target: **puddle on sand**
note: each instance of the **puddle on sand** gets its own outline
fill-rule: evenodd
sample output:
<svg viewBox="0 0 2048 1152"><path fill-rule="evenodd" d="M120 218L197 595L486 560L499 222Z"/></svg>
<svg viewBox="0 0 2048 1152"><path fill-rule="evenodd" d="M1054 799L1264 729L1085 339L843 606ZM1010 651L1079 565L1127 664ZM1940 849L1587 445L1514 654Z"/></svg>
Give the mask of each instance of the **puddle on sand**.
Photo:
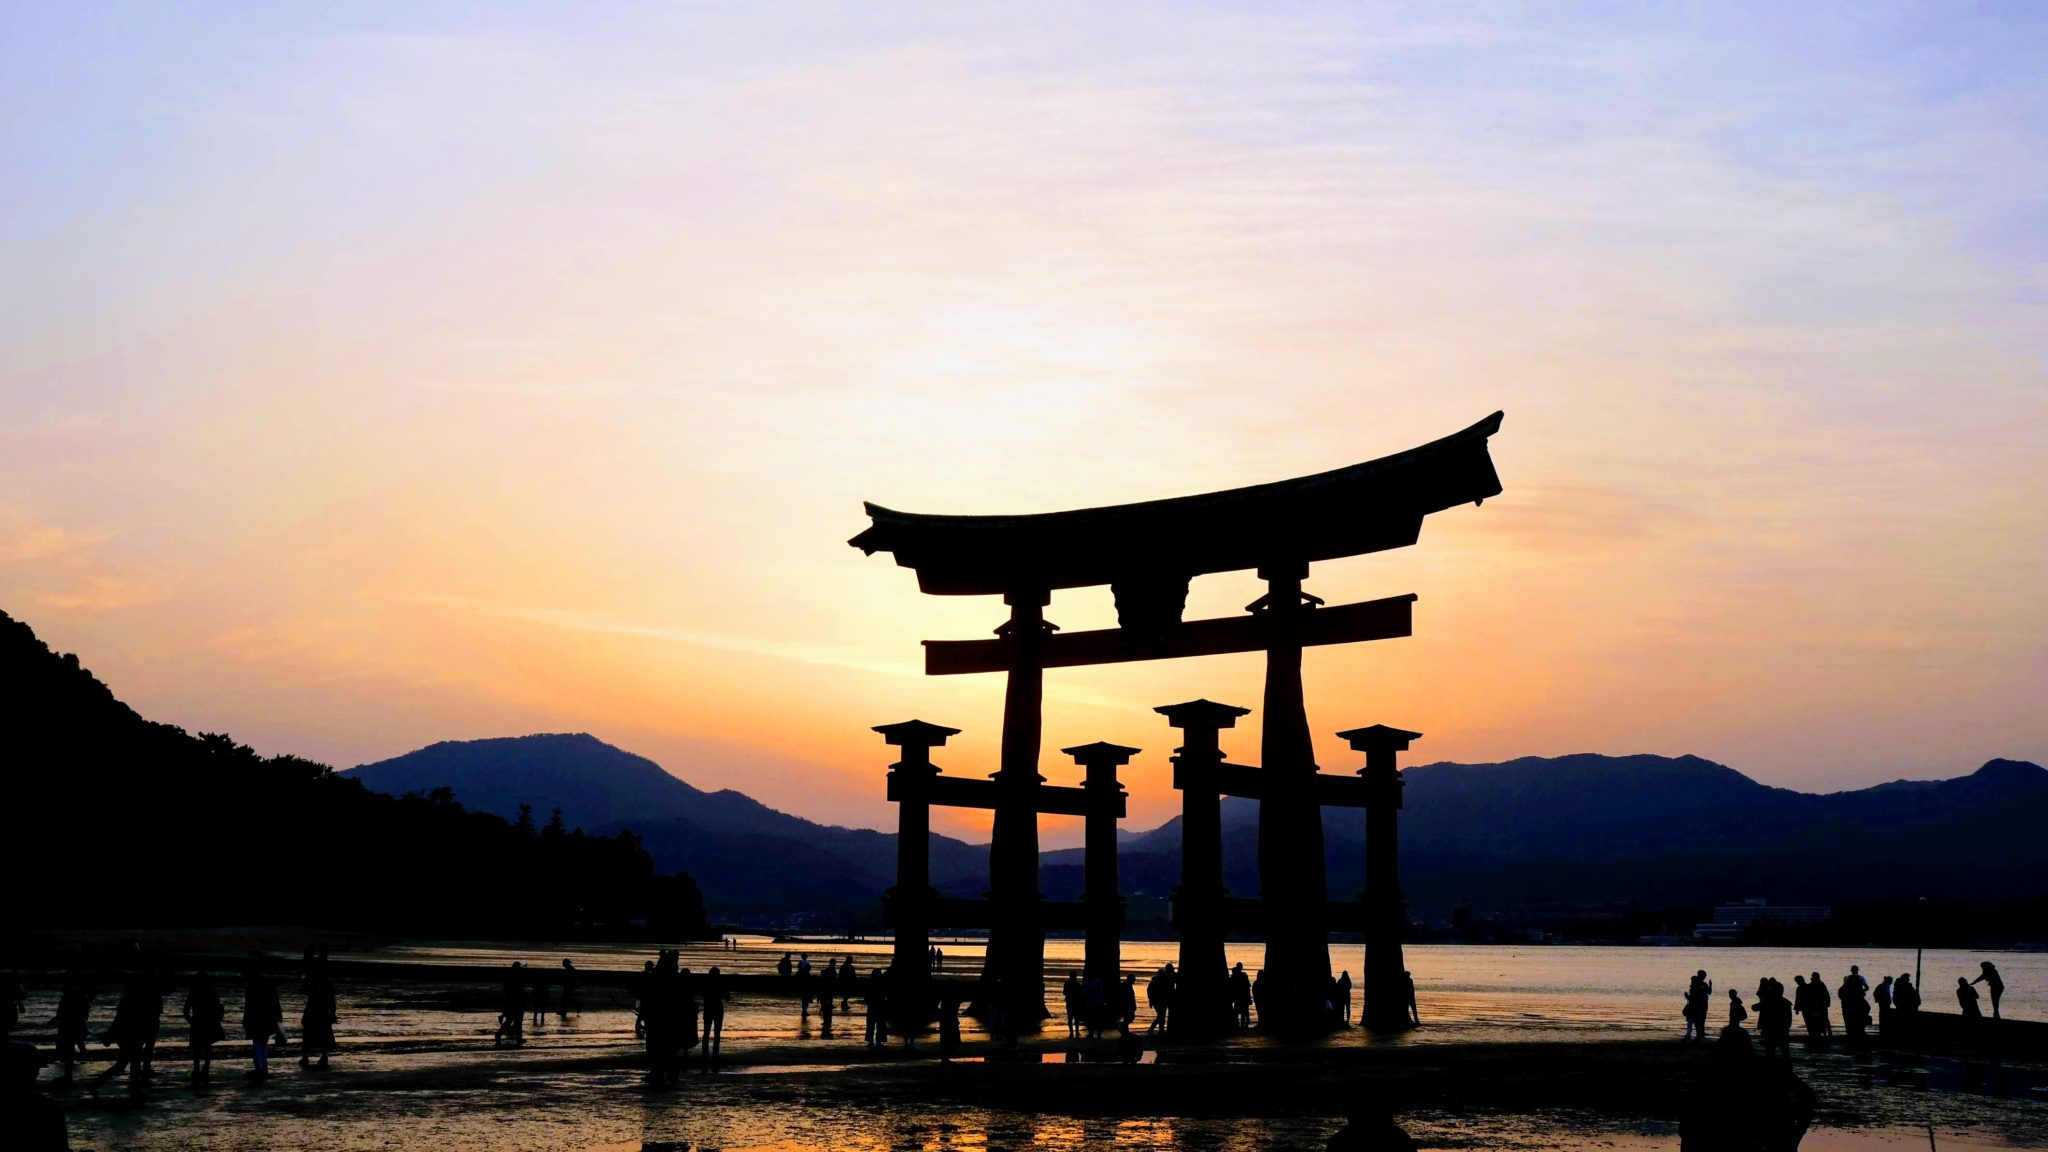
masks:
<svg viewBox="0 0 2048 1152"><path fill-rule="evenodd" d="M1070 1064L1077 1063L1100 1064L1130 1063L1144 1065L1158 1064L1159 1054L1157 1050L1145 1050L1134 1060L1126 1061L1120 1056L1113 1053L1055 1052L1042 1053L1040 1059L1042 1064Z"/></svg>

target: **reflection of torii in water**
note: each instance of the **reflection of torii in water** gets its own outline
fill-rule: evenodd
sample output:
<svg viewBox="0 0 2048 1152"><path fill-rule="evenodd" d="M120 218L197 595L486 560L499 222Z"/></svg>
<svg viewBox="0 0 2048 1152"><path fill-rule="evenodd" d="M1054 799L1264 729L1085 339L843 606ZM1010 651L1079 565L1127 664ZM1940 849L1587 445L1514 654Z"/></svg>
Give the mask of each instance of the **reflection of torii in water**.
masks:
<svg viewBox="0 0 2048 1152"><path fill-rule="evenodd" d="M1215 735L1247 710L1199 702L1160 710L1184 731L1175 784L1184 793L1183 875L1173 914L1181 936L1181 1004L1225 1006L1222 936L1229 928L1257 929L1267 943L1261 1025L1306 1032L1320 1025L1330 976L1327 935L1340 919L1365 928L1364 1023L1377 1030L1407 1026L1400 938L1404 915L1394 870L1399 791L1393 756L1418 735L1378 725L1341 734L1370 758L1364 779L1318 775L1302 696L1301 648L1411 635L1414 595L1330 607L1301 589L1311 563L1415 544L1425 516L1501 492L1487 447L1502 415L1409 451L1305 478L1180 498L1038 515L926 516L866 505L872 525L849 542L869 553L887 550L931 595L1001 595L1011 607L995 640L925 642L928 675L999 671L1008 674L999 769L987 782L938 776L927 751L956 730L912 723L878 729L906 751L891 777L891 799L900 802L899 878L887 907L901 949L912 939L920 956L931 925L980 923L991 929L985 977L1004 989L1011 1025L1035 1028L1043 1015L1044 932L1070 918L1039 892L1037 819L1042 812L1090 815L1092 827L1111 806L1108 791L1046 787L1040 774L1043 673L1048 668L1263 650L1267 655L1258 769L1224 763ZM921 850L930 804L963 804L994 809L987 905L935 900ZM1332 804L1369 811L1369 889L1365 907L1328 903L1320 808ZM1220 825L1211 830L1208 809L1220 793L1259 798L1260 900L1233 902L1221 888ZM1253 569L1268 585L1244 616L1182 621L1189 581L1199 575ZM1113 590L1120 627L1059 635L1042 611L1055 589L1108 585ZM1113 772L1137 750L1090 744L1068 752L1116 761L1101 770L1084 758L1091 786L1116 790ZM1092 881L1079 918L1099 932L1112 902ZM1087 851L1090 878L1106 874L1114 890L1114 824L1099 868L1094 834ZM1204 1008L1182 1013L1189 1028L1205 1030ZM898 975L923 971L899 957Z"/></svg>

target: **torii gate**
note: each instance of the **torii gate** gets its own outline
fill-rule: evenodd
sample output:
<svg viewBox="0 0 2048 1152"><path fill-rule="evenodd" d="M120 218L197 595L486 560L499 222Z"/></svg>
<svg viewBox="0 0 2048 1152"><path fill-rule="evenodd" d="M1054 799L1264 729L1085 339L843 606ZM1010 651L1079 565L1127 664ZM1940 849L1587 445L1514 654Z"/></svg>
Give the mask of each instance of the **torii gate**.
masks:
<svg viewBox="0 0 2048 1152"><path fill-rule="evenodd" d="M1048 909L1038 888L1037 818L1045 791L1039 771L1045 668L1254 651L1267 653L1260 768L1223 773L1260 798L1259 855L1261 894L1253 919L1266 940L1268 996L1260 1018L1284 1031L1311 1028L1329 979L1329 916L1320 807L1331 777L1318 777L1302 693L1301 652L1304 647L1411 636L1413 594L1332 607L1301 589L1312 562L1411 546L1428 514L1489 498L1502 490L1487 450L1504 417L1498 412L1461 432L1401 453L1309 477L1195 496L1038 515L954 516L902 513L868 503L871 526L849 542L870 554L885 550L917 573L921 592L939 595L1002 595L1011 615L992 641L925 641L927 674L1007 673L1000 765L982 794L993 809L987 975L1005 989L1010 1020L1028 1025L1043 1020L1043 951ZM1186 591L1193 576L1251 569L1267 583L1267 592L1241 616L1183 622ZM1052 590L1105 584L1115 596L1120 627L1061 635L1043 618ZM1364 975L1367 1004L1391 1001L1374 983L1382 965L1369 962ZM1394 803L1382 788L1361 798L1369 812ZM1183 887L1207 883L1184 874Z"/></svg>

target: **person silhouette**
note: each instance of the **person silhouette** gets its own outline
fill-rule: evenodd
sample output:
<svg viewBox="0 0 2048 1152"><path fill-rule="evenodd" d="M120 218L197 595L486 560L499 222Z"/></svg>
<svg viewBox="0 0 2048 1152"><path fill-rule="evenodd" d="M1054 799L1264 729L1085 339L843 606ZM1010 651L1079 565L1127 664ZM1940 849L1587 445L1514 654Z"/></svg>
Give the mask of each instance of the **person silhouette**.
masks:
<svg viewBox="0 0 2048 1152"><path fill-rule="evenodd" d="M1350 1111L1347 1124L1330 1137L1326 1145L1327 1152L1414 1152L1418 1145L1394 1120L1392 1107L1383 1100L1373 1097L1363 1097L1354 1102Z"/></svg>
<svg viewBox="0 0 2048 1152"><path fill-rule="evenodd" d="M562 974L560 978L559 997L557 1007L557 1019L565 1021L571 1012L578 1010L575 998L575 993L579 974L571 959L564 957L561 962Z"/></svg>
<svg viewBox="0 0 2048 1152"><path fill-rule="evenodd" d="M87 1052L90 1010L97 991L73 969L67 974L52 1024L55 1030L55 1055L63 1070L56 1083L71 1084L75 1062Z"/></svg>
<svg viewBox="0 0 2048 1152"><path fill-rule="evenodd" d="M835 985L837 981L836 966L828 961L828 967L820 976L821 992L817 999L820 1018L820 1035L827 1038L831 1037L836 1000Z"/></svg>
<svg viewBox="0 0 2048 1152"><path fill-rule="evenodd" d="M1687 989L1683 1016L1686 1026L1684 1038L1697 1042L1704 1041L1707 1028L1707 1019L1713 988L1705 970L1698 970L1690 980Z"/></svg>
<svg viewBox="0 0 2048 1152"><path fill-rule="evenodd" d="M865 1036L868 1046L878 1048L886 1045L888 1034L889 988L891 969L879 968L871 971L866 986Z"/></svg>
<svg viewBox="0 0 2048 1152"><path fill-rule="evenodd" d="M144 968L131 974L124 984L111 1025L100 1037L102 1044L111 1044L117 1048L117 1059L98 1075L88 1089L96 1095L105 1082L127 1070L131 1092L139 1090L142 1081L149 1076L150 1049L160 1028L161 994L153 973Z"/></svg>
<svg viewBox="0 0 2048 1152"><path fill-rule="evenodd" d="M778 976L786 980L792 976L793 970L792 953L785 951L778 961L775 967Z"/></svg>
<svg viewBox="0 0 2048 1152"><path fill-rule="evenodd" d="M838 985L840 998L840 1008L842 1012L850 1011L852 998L856 988L857 973L852 955L848 954L842 959L839 969Z"/></svg>
<svg viewBox="0 0 2048 1152"><path fill-rule="evenodd" d="M1809 974L1807 986L1810 990L1811 1015L1808 1020L1810 1034L1823 1037L1831 1036L1833 1032L1829 1011L1832 1001L1826 985L1816 970Z"/></svg>
<svg viewBox="0 0 2048 1152"><path fill-rule="evenodd" d="M1853 1041L1860 1041L1864 1038L1870 1014L1867 992L1859 975L1853 971L1844 979L1837 992L1837 996L1841 1009L1845 1033Z"/></svg>
<svg viewBox="0 0 2048 1152"><path fill-rule="evenodd" d="M494 1047L508 1045L514 1047L523 1046L526 983L522 961L513 961L501 990L499 1025L493 1039Z"/></svg>
<svg viewBox="0 0 2048 1152"><path fill-rule="evenodd" d="M298 1066L303 1070L312 1066L313 1058L317 1056L319 1068L326 1069L329 1064L329 1054L337 1047L334 1030L338 1017L336 999L331 980L326 969L324 951L307 968L303 988L304 1002L301 1019L301 1054Z"/></svg>
<svg viewBox="0 0 2048 1152"><path fill-rule="evenodd" d="M1135 974L1126 974L1120 988L1121 999L1119 1021L1121 1031L1129 1033L1138 1011L1138 1000Z"/></svg>
<svg viewBox="0 0 2048 1152"><path fill-rule="evenodd" d="M1352 1020L1352 982L1347 970L1343 970L1332 985L1332 999L1341 1022L1348 1026Z"/></svg>
<svg viewBox="0 0 2048 1152"><path fill-rule="evenodd" d="M1081 1030L1081 994L1080 981L1074 973L1069 972L1061 983L1061 994L1068 1038L1075 1039L1079 1037Z"/></svg>
<svg viewBox="0 0 2048 1152"><path fill-rule="evenodd" d="M1979 996L1970 979L1958 976L1956 993L1963 1016L1970 1021L1983 1018L1979 1007Z"/></svg>
<svg viewBox="0 0 2048 1152"><path fill-rule="evenodd" d="M275 983L263 972L252 966L244 975L243 1036L251 1042L253 1065L249 1077L259 1081L269 1076L268 1060L270 1040L274 1037L281 1048L286 1042L282 1012Z"/></svg>
<svg viewBox="0 0 2048 1152"><path fill-rule="evenodd" d="M1725 1031L1733 1033L1744 1033L1742 1025L1747 1019L1749 1014L1743 1003L1738 990L1731 988L1728 992L1728 1024Z"/></svg>
<svg viewBox="0 0 2048 1152"><path fill-rule="evenodd" d="M661 1088L673 1085L677 1081L676 1060L681 1047L681 1023L679 1019L677 952L663 949L642 993L642 1011L645 1022L645 1045L648 1061L647 1083L652 1087Z"/></svg>
<svg viewBox="0 0 2048 1152"><path fill-rule="evenodd" d="M1420 1026L1419 1008L1417 1001L1415 983L1411 971L1403 971L1403 990L1405 998L1408 1020L1411 1025Z"/></svg>
<svg viewBox="0 0 2048 1152"><path fill-rule="evenodd" d="M1251 980L1242 963L1238 962L1232 966L1229 983L1231 1006L1235 1026L1241 1029L1249 1029L1252 1024L1252 998Z"/></svg>
<svg viewBox="0 0 2048 1152"><path fill-rule="evenodd" d="M703 1058L707 1071L716 1068L722 1056L722 1033L726 1002L729 996L719 966L710 967L702 983L703 1017Z"/></svg>
<svg viewBox="0 0 2048 1152"><path fill-rule="evenodd" d="M698 989L696 980L690 968L680 968L673 981L672 1017L676 1023L675 1033L676 1066L673 1075L676 1080L680 1081L683 1059L681 1055L696 1047L699 1042Z"/></svg>
<svg viewBox="0 0 2048 1152"><path fill-rule="evenodd" d="M649 960L643 962L643 970L632 986L632 995L633 999L632 1010L635 1018L634 1031L636 1037L645 1037L645 1020L643 1010L644 993L655 971L655 961Z"/></svg>
<svg viewBox="0 0 2048 1152"><path fill-rule="evenodd" d="M1170 1015L1174 1005L1176 982L1175 966L1169 961L1161 966L1147 984L1147 1000L1155 1015L1148 1032L1155 1033L1166 1031L1170 1024Z"/></svg>
<svg viewBox="0 0 2048 1152"><path fill-rule="evenodd" d="M807 954L799 957L795 972L795 976L800 1004L800 1020L808 1020L813 997L810 985L811 966L809 958Z"/></svg>
<svg viewBox="0 0 2048 1152"><path fill-rule="evenodd" d="M1893 984L1892 994L1894 1009L1904 1017L1909 1026L1921 1005L1921 997L1909 974L1901 974Z"/></svg>
<svg viewBox="0 0 2048 1152"><path fill-rule="evenodd" d="M0 1132L7 1133L7 1148L20 1152L69 1152L68 1131L62 1107L36 1087L41 1055L34 1046L24 1041L10 1039L0 1042Z"/></svg>
<svg viewBox="0 0 2048 1152"><path fill-rule="evenodd" d="M1789 1034L1792 1026L1793 1006L1785 996L1782 986L1776 979L1767 977L1760 982L1756 994L1756 1017L1763 1054L1768 1057L1775 1050L1789 1057Z"/></svg>
<svg viewBox="0 0 2048 1152"><path fill-rule="evenodd" d="M959 1018L960 1000L950 995L942 999L939 1017L939 1049L941 1062L949 1064L961 1045L961 1032Z"/></svg>
<svg viewBox="0 0 2048 1152"><path fill-rule="evenodd" d="M183 1003L181 1014L188 1023L188 1041L192 1059L191 1082L196 1085L209 1081L213 1046L225 1038L224 1022L226 1009L209 975L202 971L195 975Z"/></svg>
<svg viewBox="0 0 2048 1152"><path fill-rule="evenodd" d="M1877 1008L1877 1018L1880 1034L1889 1026L1893 1005L1894 986L1892 976L1885 975L1870 995Z"/></svg>
<svg viewBox="0 0 2048 1152"><path fill-rule="evenodd" d="M533 1025L538 1027L544 1024L547 1011L548 990L549 986L546 973L542 969L534 968L531 974L531 994L529 1002Z"/></svg>
<svg viewBox="0 0 2048 1152"><path fill-rule="evenodd" d="M1080 1007L1081 1019L1088 1039L1096 1039L1108 1021L1108 994L1098 976L1091 973L1080 983Z"/></svg>
<svg viewBox="0 0 2048 1152"><path fill-rule="evenodd" d="M1992 1017L1996 1019L2000 1018L2000 1003L2004 989L2004 984L2001 976L1993 962L1987 960L1981 962L1979 976L1969 981L1971 985L1981 982L1986 984L1992 1009Z"/></svg>

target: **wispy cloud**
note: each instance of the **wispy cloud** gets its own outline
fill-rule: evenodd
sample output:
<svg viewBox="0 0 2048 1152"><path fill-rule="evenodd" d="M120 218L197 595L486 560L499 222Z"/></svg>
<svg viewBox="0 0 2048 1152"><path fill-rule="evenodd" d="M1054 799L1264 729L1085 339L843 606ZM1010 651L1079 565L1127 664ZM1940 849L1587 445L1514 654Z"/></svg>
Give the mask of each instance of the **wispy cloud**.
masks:
<svg viewBox="0 0 2048 1152"><path fill-rule="evenodd" d="M432 609L449 610L564 629L692 645L828 667L835 667L892 676L921 676L916 663L878 659L855 648L635 621L596 611L507 604L465 596L427 593L400 596L401 602Z"/></svg>

